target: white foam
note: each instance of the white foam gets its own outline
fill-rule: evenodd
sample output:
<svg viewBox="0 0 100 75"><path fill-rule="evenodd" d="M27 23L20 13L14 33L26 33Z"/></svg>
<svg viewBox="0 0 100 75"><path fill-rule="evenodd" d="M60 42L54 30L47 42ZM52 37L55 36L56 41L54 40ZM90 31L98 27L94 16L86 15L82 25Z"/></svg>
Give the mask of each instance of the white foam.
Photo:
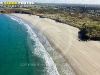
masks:
<svg viewBox="0 0 100 75"><path fill-rule="evenodd" d="M33 51L31 52L35 54L34 55L38 56L38 57L43 59L44 60L46 65L45 69L46 73L45 75L59 75L58 71L57 70L56 66L53 61L49 54L48 53L45 49L44 47L40 42L37 36L28 24L23 21L23 20L11 15L5 15L7 16L11 18L11 19L16 21L20 24L25 26L27 28L27 32L28 32L30 37L34 42L35 40L35 46L34 52L32 48L34 47L33 45L31 46L30 42L28 39L28 43L30 47L30 49ZM29 38L29 37L28 36L28 38Z"/></svg>

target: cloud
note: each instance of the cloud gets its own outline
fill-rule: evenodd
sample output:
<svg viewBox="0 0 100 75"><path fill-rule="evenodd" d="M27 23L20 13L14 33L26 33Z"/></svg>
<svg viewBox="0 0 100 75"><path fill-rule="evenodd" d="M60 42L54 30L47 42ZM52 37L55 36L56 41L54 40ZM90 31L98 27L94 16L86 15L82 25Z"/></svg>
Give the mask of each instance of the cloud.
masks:
<svg viewBox="0 0 100 75"><path fill-rule="evenodd" d="M23 1L28 1L29 2L29 1L33 1L33 2L41 2L41 3L77 3L78 5L80 2L81 4L100 4L100 0L14 0L14 1L20 1L20 2L22 1L23 2ZM8 1L8 0L0 0L0 1ZM11 1L13 1L11 0ZM10 0L9 1L10 1Z"/></svg>
<svg viewBox="0 0 100 75"><path fill-rule="evenodd" d="M52 3L73 3L80 4L78 3L85 4L100 4L100 0L46 0L42 1L38 0L38 2L44 2L49 3L47 2ZM37 0L33 0L35 1Z"/></svg>

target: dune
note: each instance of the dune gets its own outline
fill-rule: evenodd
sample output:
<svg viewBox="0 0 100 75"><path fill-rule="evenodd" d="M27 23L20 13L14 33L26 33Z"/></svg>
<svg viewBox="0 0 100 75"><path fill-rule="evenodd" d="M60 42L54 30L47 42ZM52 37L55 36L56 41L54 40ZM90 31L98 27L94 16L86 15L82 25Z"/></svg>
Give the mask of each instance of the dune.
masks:
<svg viewBox="0 0 100 75"><path fill-rule="evenodd" d="M62 59L63 57L66 61L66 63L68 63L71 67L75 73L77 75L100 75L100 42L98 41L79 41L78 39L78 35L79 29L66 24L56 22L56 21L50 19L44 18L39 18L38 16L32 15L30 16L26 14L11 14L13 15L21 18L31 23L32 24L42 32L47 38L53 48L62 55Z"/></svg>

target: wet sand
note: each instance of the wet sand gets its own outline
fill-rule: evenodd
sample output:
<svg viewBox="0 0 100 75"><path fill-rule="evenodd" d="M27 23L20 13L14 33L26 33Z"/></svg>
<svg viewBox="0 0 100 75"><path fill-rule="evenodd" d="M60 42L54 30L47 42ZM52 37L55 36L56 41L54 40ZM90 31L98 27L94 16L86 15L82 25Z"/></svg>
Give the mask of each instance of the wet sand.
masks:
<svg viewBox="0 0 100 75"><path fill-rule="evenodd" d="M26 20L32 24L42 32L46 37L50 43L51 45L54 49L56 51L63 57L60 58L64 58L67 63L69 64L76 74L77 75L99 75L100 73L100 42L98 41L89 41L85 42L81 41L78 41L78 33L79 29L66 24L56 22L53 20L45 18L39 18L38 16L32 15L30 16L26 14L12 14L25 20Z"/></svg>

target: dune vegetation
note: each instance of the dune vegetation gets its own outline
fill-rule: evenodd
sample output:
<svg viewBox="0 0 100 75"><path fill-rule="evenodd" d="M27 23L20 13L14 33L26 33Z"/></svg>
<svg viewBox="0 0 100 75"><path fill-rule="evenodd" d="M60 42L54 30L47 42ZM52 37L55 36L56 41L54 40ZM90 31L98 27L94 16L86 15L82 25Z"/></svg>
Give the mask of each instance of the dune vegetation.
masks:
<svg viewBox="0 0 100 75"><path fill-rule="evenodd" d="M49 18L55 20L55 21L71 25L80 29L83 34L81 34L82 36L81 38L88 40L100 40L100 16L99 14L100 12L95 12L92 10L99 10L99 9L91 7L87 7L87 9L83 9L83 7L73 7L69 6L71 7L65 7L68 5L64 6L60 6L58 5L54 6L40 5L42 6L36 5L38 6L34 6L36 7L29 9L33 12L31 13L39 16L42 18Z"/></svg>
<svg viewBox="0 0 100 75"><path fill-rule="evenodd" d="M95 6L93 6L89 5L91 6L87 5L75 5L59 4L35 4L34 7L28 8L29 7L25 8L3 8L6 10L11 13L11 12L16 13L24 13L29 14L33 15L32 14L40 16L40 18L49 18L55 20L55 21L71 25L80 29L81 37L81 39L90 40L100 40L100 7L98 6L93 5Z"/></svg>

